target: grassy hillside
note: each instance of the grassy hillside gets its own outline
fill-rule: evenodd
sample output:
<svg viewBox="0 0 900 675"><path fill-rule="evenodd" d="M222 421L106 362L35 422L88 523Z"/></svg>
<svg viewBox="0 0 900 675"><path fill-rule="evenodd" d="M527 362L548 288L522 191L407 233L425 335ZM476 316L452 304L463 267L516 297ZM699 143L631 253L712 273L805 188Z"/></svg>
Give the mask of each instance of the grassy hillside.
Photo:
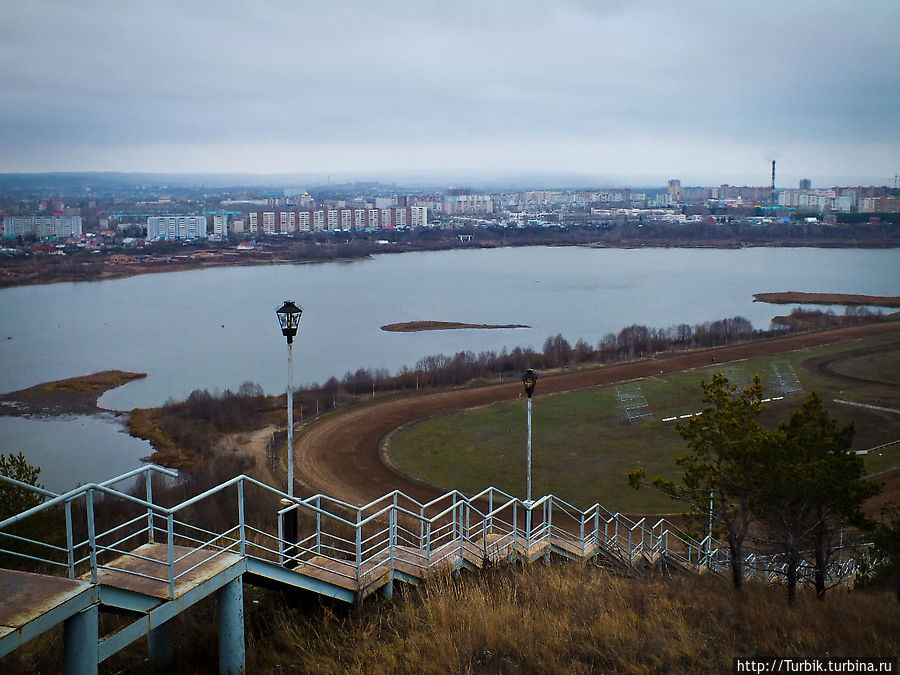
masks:
<svg viewBox="0 0 900 675"><path fill-rule="evenodd" d="M890 594L832 591L822 603L810 592L802 593L795 607L787 608L782 586L751 584L738 596L726 580L688 576L625 579L582 564L562 563L549 566L534 564L520 571L501 567L482 574L434 580L423 594L414 589L393 602L371 602L356 610L321 609L312 612L276 606L264 619L265 629L254 638L247 669L251 672L361 673L457 673L730 672L734 656L896 656L900 651L900 613Z"/></svg>

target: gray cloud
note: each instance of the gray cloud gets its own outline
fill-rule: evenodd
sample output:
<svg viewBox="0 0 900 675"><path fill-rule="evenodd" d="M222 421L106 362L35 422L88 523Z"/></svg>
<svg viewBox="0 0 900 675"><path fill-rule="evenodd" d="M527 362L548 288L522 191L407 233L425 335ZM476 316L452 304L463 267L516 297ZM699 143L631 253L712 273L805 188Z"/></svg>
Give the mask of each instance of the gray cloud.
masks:
<svg viewBox="0 0 900 675"><path fill-rule="evenodd" d="M900 5L892 0L721 3L690 0L681 3L560 1L552 2L187 2L119 3L103 1L0 0L0 163L9 170L130 168L136 170L216 170L215 157L229 156L248 171L293 170L289 159L271 167L272 147L282 146L313 158L344 157L345 165L321 168L355 170L354 162L387 169L419 168L454 161L460 169L530 160L538 168L589 170L607 162L631 172L676 171L707 180L717 152L727 148L778 148L799 161L812 161L811 148L829 149L842 164L834 173L893 174L900 147L897 119L900 108ZM865 165L847 165L847 147L859 149ZM677 152L662 147L694 148L677 167ZM734 174L747 175L757 167L733 165ZM361 149L354 158L343 148L356 144ZM665 166L636 166L637 159ZM532 146L532 152L520 152L515 144ZM586 149L573 158L571 147Z"/></svg>

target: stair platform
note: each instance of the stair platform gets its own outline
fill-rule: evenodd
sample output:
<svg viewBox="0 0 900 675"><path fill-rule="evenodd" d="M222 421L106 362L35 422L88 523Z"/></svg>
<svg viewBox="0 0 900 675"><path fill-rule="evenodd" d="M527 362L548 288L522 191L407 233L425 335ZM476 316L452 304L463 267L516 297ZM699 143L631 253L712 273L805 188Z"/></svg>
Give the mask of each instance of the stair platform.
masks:
<svg viewBox="0 0 900 675"><path fill-rule="evenodd" d="M147 543L127 554L122 555L98 568L97 583L164 600L169 599L168 564L168 545L160 543ZM242 562L242 556L217 549L198 549L175 545L173 549L175 561L175 598L182 596L232 566ZM86 575L81 578L89 580L91 575Z"/></svg>
<svg viewBox="0 0 900 675"><path fill-rule="evenodd" d="M23 643L91 605L96 600L93 586L89 582L0 568L0 655L5 655Z"/></svg>

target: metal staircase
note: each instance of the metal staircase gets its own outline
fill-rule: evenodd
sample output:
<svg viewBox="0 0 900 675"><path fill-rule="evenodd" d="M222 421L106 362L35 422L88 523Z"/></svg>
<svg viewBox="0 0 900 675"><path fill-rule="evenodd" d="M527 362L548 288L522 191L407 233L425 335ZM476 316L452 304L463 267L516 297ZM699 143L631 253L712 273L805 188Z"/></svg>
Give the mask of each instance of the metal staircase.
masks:
<svg viewBox="0 0 900 675"><path fill-rule="evenodd" d="M172 657L170 618L213 593L218 597L220 672L242 672L244 661L242 581L285 585L355 603L378 590L390 597L395 581L418 584L432 574L512 561L528 562L551 555L612 565L621 569L666 566L701 573L730 571L727 547L708 537L698 542L665 519L636 521L596 504L583 511L550 494L530 504L493 487L469 497L454 490L423 504L397 490L361 507L321 494L301 500L243 474L169 507L154 500L153 479L174 478L177 473L151 464L103 483L88 484L59 496L0 475L5 483L41 494L45 503L0 522L0 658L53 627L63 623L67 672L96 672L98 663L147 634L151 658L163 664ZM772 580L779 579L780 567L776 557L751 552L745 560L746 575ZM122 627L109 635L98 635L98 613L102 608L131 617ZM834 579L850 579L855 570L849 561L833 570ZM116 488L131 481L130 491Z"/></svg>

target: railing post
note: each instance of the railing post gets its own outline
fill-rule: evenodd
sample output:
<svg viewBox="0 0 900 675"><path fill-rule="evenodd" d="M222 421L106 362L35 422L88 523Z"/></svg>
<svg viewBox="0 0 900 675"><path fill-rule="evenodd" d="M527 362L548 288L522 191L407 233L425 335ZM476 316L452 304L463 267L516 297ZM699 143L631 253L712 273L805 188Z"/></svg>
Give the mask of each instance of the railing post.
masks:
<svg viewBox="0 0 900 675"><path fill-rule="evenodd" d="M425 518L425 507L420 505L419 536L419 548L424 548L423 543L424 538Z"/></svg>
<svg viewBox="0 0 900 675"><path fill-rule="evenodd" d="M513 551L515 552L517 545L517 537L518 533L517 526L517 520L518 504L514 502L513 505L513 518L512 522L513 530Z"/></svg>
<svg viewBox="0 0 900 675"><path fill-rule="evenodd" d="M148 507L147 513L148 521L148 543L155 543L154 534L154 524L153 511L152 507ZM146 501L151 504L153 503L152 492L152 484L150 471L145 472L146 496Z"/></svg>
<svg viewBox="0 0 900 675"><path fill-rule="evenodd" d="M487 525L487 530L484 534L493 534L493 487L489 491L488 499L489 499L488 516L489 522L485 524Z"/></svg>
<svg viewBox="0 0 900 675"><path fill-rule="evenodd" d="M168 573L169 599L174 599L175 595L174 555L174 514L170 512L167 515L167 537L168 559Z"/></svg>
<svg viewBox="0 0 900 675"><path fill-rule="evenodd" d="M545 502L545 508L544 506L545 514L545 519L546 527L548 535L548 543L552 545L553 530L552 525L552 498Z"/></svg>
<svg viewBox="0 0 900 675"><path fill-rule="evenodd" d="M283 516L279 511L277 514L277 529L278 545L279 565L283 567L285 563L284 548L284 537Z"/></svg>
<svg viewBox="0 0 900 675"><path fill-rule="evenodd" d="M88 489L85 496L86 500L88 534L90 554L91 574L92 583L97 583L98 572L97 567L97 551L95 527L93 503L93 489Z"/></svg>
<svg viewBox="0 0 900 675"><path fill-rule="evenodd" d="M458 536L457 533L457 522L458 518L457 511L457 497L455 492L453 493L452 512L452 539L454 539Z"/></svg>
<svg viewBox="0 0 900 675"><path fill-rule="evenodd" d="M391 509L389 516L389 555L390 569L394 570L395 550L397 535L396 531L397 529L397 520L396 503L395 507Z"/></svg>
<svg viewBox="0 0 900 675"><path fill-rule="evenodd" d="M360 573L362 562L362 555L361 518L362 514L360 509L357 509L357 519L355 540L356 548L355 556L356 566L356 581L358 586L360 578Z"/></svg>
<svg viewBox="0 0 900 675"><path fill-rule="evenodd" d="M390 512L389 525L389 537L390 565L392 570L394 569L395 551L398 541L398 519L397 515L398 503L398 498L397 493L395 490L393 500L393 507Z"/></svg>
<svg viewBox="0 0 900 675"><path fill-rule="evenodd" d="M532 518L532 512L531 503L526 506L526 560L530 561L530 548L531 540Z"/></svg>
<svg viewBox="0 0 900 675"><path fill-rule="evenodd" d="M468 511L466 502L460 502L459 513L459 554L461 562L464 558L464 545L465 537L468 533ZM463 532L463 513L464 509L466 514L466 533Z"/></svg>
<svg viewBox="0 0 900 675"><path fill-rule="evenodd" d="M580 532L579 532L581 547L581 557L584 558L586 551L586 545L584 533L584 514L582 514L580 518Z"/></svg>
<svg viewBox="0 0 900 675"><path fill-rule="evenodd" d="M321 496L317 496L316 501L316 554L321 556L321 523L322 525L321 516Z"/></svg>
<svg viewBox="0 0 900 675"><path fill-rule="evenodd" d="M431 523L429 520L425 525L425 540L426 562L426 571L430 566L431 542Z"/></svg>
<svg viewBox="0 0 900 675"><path fill-rule="evenodd" d="M66 527L67 549L67 556L68 576L71 580L75 578L74 547L73 530L72 513L71 500L65 501L65 517Z"/></svg>
<svg viewBox="0 0 900 675"><path fill-rule="evenodd" d="M239 521L240 551L240 555L243 557L246 553L245 513L244 488L243 480L241 479L238 483L238 499Z"/></svg>

